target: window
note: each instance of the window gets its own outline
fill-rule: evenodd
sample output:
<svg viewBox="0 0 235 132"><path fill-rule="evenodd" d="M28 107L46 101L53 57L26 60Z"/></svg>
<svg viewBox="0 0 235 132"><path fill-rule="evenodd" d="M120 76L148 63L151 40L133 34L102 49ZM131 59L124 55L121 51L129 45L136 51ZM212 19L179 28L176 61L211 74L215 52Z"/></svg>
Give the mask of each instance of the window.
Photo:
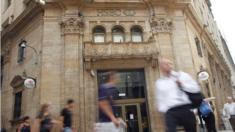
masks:
<svg viewBox="0 0 235 132"><path fill-rule="evenodd" d="M105 41L105 34L106 36L105 28L101 26L96 26L93 30L93 41L96 43L104 43Z"/></svg>
<svg viewBox="0 0 235 132"><path fill-rule="evenodd" d="M22 91L15 93L15 97L14 110L14 119L18 119L21 115L21 111L22 99Z"/></svg>
<svg viewBox="0 0 235 132"><path fill-rule="evenodd" d="M131 29L131 34L132 42L142 42L143 40L143 36L142 29L138 26L133 26Z"/></svg>
<svg viewBox="0 0 235 132"><path fill-rule="evenodd" d="M124 31L123 27L119 26L115 26L112 30L112 32L113 42L117 43L121 43L124 42Z"/></svg>
<svg viewBox="0 0 235 132"><path fill-rule="evenodd" d="M25 48L23 45L22 47L20 42L18 52L18 63L19 63L23 62L24 58Z"/></svg>
<svg viewBox="0 0 235 132"><path fill-rule="evenodd" d="M119 81L116 85L117 89L118 89L118 93L117 94L114 98L114 100L125 99L130 99L143 98L147 97L145 95L145 88L146 90L145 82L145 78L144 71L142 70L121 70L117 72L117 73L119 77ZM98 76L97 74L98 80L98 84L100 85L107 82L107 71L98 71Z"/></svg>
<svg viewBox="0 0 235 132"><path fill-rule="evenodd" d="M200 57L204 56L202 54L201 44L200 46L200 41L196 36L195 41L197 49L198 54Z"/></svg>

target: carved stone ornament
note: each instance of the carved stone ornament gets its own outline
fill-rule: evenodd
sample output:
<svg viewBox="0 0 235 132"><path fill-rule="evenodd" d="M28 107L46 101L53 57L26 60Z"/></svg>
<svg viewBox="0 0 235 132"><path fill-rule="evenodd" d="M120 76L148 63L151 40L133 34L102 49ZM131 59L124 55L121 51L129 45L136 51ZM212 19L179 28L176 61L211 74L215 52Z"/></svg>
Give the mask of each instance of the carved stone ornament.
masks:
<svg viewBox="0 0 235 132"><path fill-rule="evenodd" d="M63 32L63 34L71 34L69 33L75 34L73 33L77 34L75 33L81 34L83 31L84 23L81 17L70 17L66 18L67 17L63 18L61 24Z"/></svg>
<svg viewBox="0 0 235 132"><path fill-rule="evenodd" d="M150 21L150 23L153 33L162 33L167 32L165 33L170 33L172 30L173 25L171 20L169 18L169 20L165 18L157 18L153 17Z"/></svg>
<svg viewBox="0 0 235 132"><path fill-rule="evenodd" d="M3 60L3 64L7 64L5 63L9 62L10 58L10 48L11 47L7 46L5 47L4 47L2 51L4 51L2 53L4 54L2 54L4 58Z"/></svg>

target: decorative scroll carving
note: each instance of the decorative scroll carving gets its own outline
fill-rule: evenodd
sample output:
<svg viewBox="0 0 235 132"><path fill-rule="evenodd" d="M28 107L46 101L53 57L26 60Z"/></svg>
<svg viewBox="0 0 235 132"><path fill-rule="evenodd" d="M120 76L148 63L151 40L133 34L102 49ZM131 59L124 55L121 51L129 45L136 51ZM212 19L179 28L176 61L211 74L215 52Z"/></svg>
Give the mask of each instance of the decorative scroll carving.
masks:
<svg viewBox="0 0 235 132"><path fill-rule="evenodd" d="M62 20L61 24L63 31L64 34L76 33L80 33L80 35L83 31L84 23L81 17L70 17L66 18L66 17Z"/></svg>
<svg viewBox="0 0 235 132"><path fill-rule="evenodd" d="M172 30L173 25L171 20L169 19L170 20L163 18L159 18L153 17L150 21L150 23L153 33L160 33L165 32L170 33Z"/></svg>

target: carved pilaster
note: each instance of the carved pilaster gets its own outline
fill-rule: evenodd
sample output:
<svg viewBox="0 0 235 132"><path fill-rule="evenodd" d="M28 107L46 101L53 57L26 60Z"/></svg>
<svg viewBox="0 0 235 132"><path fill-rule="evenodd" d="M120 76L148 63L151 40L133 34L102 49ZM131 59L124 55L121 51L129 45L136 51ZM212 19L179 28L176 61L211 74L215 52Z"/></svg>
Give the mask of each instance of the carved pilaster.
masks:
<svg viewBox="0 0 235 132"><path fill-rule="evenodd" d="M153 33L171 33L173 25L171 20L170 19L162 18L153 17L152 19L151 17L150 23Z"/></svg>
<svg viewBox="0 0 235 132"><path fill-rule="evenodd" d="M10 46L7 46L2 49L2 54L4 58L3 60L3 64L7 64L5 63L9 62L10 58Z"/></svg>
<svg viewBox="0 0 235 132"><path fill-rule="evenodd" d="M83 32L84 23L82 18L80 17L64 17L62 20L61 24L62 28L62 34L82 34Z"/></svg>

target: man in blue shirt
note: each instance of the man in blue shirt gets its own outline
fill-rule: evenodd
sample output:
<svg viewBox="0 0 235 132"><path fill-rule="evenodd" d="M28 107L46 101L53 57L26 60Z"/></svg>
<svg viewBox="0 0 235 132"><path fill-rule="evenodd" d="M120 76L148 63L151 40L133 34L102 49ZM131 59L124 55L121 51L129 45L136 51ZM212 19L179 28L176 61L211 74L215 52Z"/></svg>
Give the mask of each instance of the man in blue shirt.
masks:
<svg viewBox="0 0 235 132"><path fill-rule="evenodd" d="M118 77L116 73L112 71L107 73L107 83L102 84L99 88L98 92L99 102L99 122L103 123L106 122L113 122L115 126L119 127L118 126L120 125L120 121L114 116L113 109L113 97L118 93L117 90L116 86L115 86L118 80Z"/></svg>

